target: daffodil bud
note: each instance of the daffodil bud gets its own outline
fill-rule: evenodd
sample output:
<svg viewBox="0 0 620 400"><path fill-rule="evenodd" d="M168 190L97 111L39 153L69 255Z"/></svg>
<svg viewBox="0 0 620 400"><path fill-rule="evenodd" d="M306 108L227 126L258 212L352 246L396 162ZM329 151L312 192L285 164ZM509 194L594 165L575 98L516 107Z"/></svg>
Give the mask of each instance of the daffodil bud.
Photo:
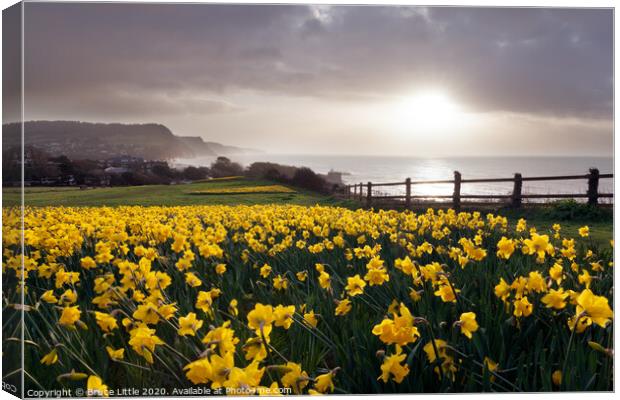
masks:
<svg viewBox="0 0 620 400"><path fill-rule="evenodd" d="M609 349L605 348L597 342L589 341L588 343L589 347L596 351L604 354L608 356L613 357L613 349Z"/></svg>
<svg viewBox="0 0 620 400"><path fill-rule="evenodd" d="M589 347L596 351L604 353L606 352L606 349L598 343L591 341L588 342Z"/></svg>
<svg viewBox="0 0 620 400"><path fill-rule="evenodd" d="M293 370L291 368L286 366L287 365L269 365L271 366L267 366L267 367L268 370L272 370L279 373L284 374L288 373L289 372Z"/></svg>
<svg viewBox="0 0 620 400"><path fill-rule="evenodd" d="M559 370L557 370L552 373L552 381L555 386L560 386L562 382L562 372Z"/></svg>
<svg viewBox="0 0 620 400"><path fill-rule="evenodd" d="M57 377L57 381L59 382L65 379L73 381L76 381L85 379L89 376L87 374L83 373L76 372L73 370L69 373L62 374Z"/></svg>

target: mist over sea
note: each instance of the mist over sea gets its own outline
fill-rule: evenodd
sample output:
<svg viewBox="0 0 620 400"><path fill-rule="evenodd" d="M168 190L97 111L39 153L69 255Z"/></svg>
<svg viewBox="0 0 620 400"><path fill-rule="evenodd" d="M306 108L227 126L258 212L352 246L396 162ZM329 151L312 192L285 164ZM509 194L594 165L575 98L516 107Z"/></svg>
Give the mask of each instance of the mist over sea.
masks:
<svg viewBox="0 0 620 400"><path fill-rule="evenodd" d="M348 184L373 182L378 183L403 181L408 177L415 181L452 179L454 170L461 172L463 179L480 178L508 178L519 172L523 177L565 175L585 175L590 168L598 168L601 174L613 172L613 157L464 157L424 158L395 156L317 155L291 155L262 153L229 156L231 160L246 166L256 161L272 162L281 164L307 167L319 173L326 173L331 170L342 172L344 182ZM523 183L523 193L586 193L587 180L574 180L572 181L540 181ZM512 183L498 183L462 184L462 194L509 194L512 190ZM453 185L436 185L413 185L412 190L413 194L451 194ZM200 165L209 166L215 157L176 160L177 164ZM599 193L613 193L613 179L600 179ZM396 190L403 190L402 187L391 188L387 187L384 192L392 193Z"/></svg>

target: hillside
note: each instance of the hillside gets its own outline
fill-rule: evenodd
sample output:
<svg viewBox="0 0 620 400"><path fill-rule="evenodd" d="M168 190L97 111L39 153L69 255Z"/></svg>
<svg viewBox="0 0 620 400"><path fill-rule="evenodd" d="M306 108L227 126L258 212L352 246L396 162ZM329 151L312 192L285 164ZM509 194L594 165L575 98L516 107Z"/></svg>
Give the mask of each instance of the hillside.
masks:
<svg viewBox="0 0 620 400"><path fill-rule="evenodd" d="M25 145L31 145L39 148L54 156L65 155L70 158L91 159L103 159L120 155L128 155L150 159L190 158L203 156L226 155L248 152L250 150L210 142L206 143L199 137L183 137L174 135L165 125L153 123L141 124L102 123L94 123L74 121L29 121L24 124L24 135ZM20 123L3 124L3 147L7 150L20 144Z"/></svg>
<svg viewBox="0 0 620 400"><path fill-rule="evenodd" d="M209 156L216 155L215 151L211 148L199 137L179 137L180 140L195 153L200 153L197 155L205 156Z"/></svg>

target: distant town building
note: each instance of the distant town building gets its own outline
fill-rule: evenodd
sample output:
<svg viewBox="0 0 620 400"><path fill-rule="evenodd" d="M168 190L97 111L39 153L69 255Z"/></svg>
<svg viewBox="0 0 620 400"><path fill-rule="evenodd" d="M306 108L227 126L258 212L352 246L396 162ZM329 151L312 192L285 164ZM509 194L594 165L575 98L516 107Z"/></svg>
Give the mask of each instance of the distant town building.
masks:
<svg viewBox="0 0 620 400"><path fill-rule="evenodd" d="M104 171L106 174L115 175L119 175L125 173L130 172L130 169L123 167L107 167L109 168L105 168Z"/></svg>
<svg viewBox="0 0 620 400"><path fill-rule="evenodd" d="M116 156L118 157L113 157L106 160L107 166L124 168L131 169L135 169L140 167L144 165L145 161L143 158L130 156Z"/></svg>
<svg viewBox="0 0 620 400"><path fill-rule="evenodd" d="M169 164L165 161L146 161L143 166L144 172L151 173L153 172L153 168L158 167L167 168Z"/></svg>
<svg viewBox="0 0 620 400"><path fill-rule="evenodd" d="M343 173L332 170L330 170L324 177L327 182L331 184L339 185L343 185L344 184L342 178L342 174Z"/></svg>

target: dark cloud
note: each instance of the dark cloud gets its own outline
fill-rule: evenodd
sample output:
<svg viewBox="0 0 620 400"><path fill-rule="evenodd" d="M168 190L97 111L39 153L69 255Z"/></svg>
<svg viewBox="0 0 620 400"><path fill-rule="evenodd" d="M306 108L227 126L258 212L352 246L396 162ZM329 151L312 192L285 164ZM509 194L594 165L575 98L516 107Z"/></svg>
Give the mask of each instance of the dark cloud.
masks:
<svg viewBox="0 0 620 400"><path fill-rule="evenodd" d="M287 96L302 96L350 101L387 98L421 87L441 85L475 112L503 111L541 115L612 119L612 11L604 9L494 8L438 8L361 6L317 7L276 5L102 4L26 3L25 63L27 108L32 113L70 112L94 114L119 113L124 115L169 112L229 112L238 109L225 99L232 93L245 89Z"/></svg>
<svg viewBox="0 0 620 400"><path fill-rule="evenodd" d="M15 5L3 10L2 39L2 55L3 59L2 72L2 93L3 99L2 104L3 122L11 122L18 121L21 117L21 56L21 42L20 38L22 29L21 20L21 9L19 5Z"/></svg>

